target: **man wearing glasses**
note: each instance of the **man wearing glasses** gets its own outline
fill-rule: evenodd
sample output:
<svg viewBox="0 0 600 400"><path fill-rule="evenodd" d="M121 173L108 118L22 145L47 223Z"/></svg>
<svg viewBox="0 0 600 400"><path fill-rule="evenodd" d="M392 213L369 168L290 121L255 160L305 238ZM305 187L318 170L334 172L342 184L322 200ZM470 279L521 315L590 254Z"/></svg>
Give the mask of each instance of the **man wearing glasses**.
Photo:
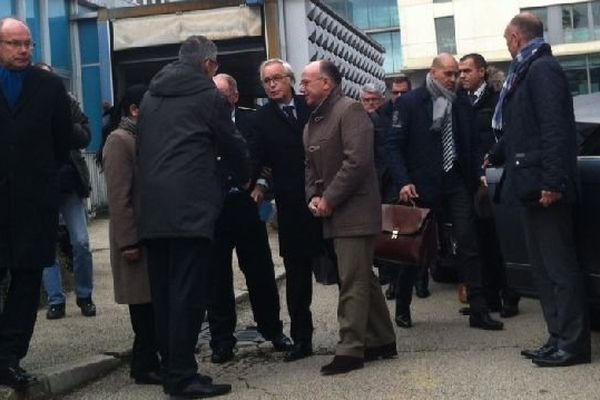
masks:
<svg viewBox="0 0 600 400"><path fill-rule="evenodd" d="M312 260L321 250L322 238L319 221L312 216L306 207L304 181L304 150L302 140L302 132L310 112L302 96L295 95L293 87L294 81L294 72L288 63L279 59L269 59L260 65L260 77L266 94L269 99L268 103L257 112L255 120L256 154L260 164L271 168L277 211L280 251L286 272L286 299L291 322L291 336L294 341L294 348L284 356L286 361L292 361L312 355L312 338L313 326L310 308L312 297ZM264 190L260 185L256 185L252 195L257 201L262 198Z"/></svg>
<svg viewBox="0 0 600 400"><path fill-rule="evenodd" d="M446 212L451 222L458 245L458 253L462 260L462 275L469 288L470 326L488 330L503 330L502 322L492 319L482 292L481 281L481 263L474 223L473 195L479 184L483 171L481 167L482 156L472 108L466 96L457 94L459 70L457 62L451 54L443 53L434 58L430 71L426 78L426 84L404 96L399 97L395 104L391 129L386 140L389 162L399 199L403 202L414 201L421 205Z"/></svg>
<svg viewBox="0 0 600 400"><path fill-rule="evenodd" d="M0 385L6 385L16 389L23 389L35 382L36 378L22 369L19 364L21 359L25 357L34 328L40 296L40 288L43 267L54 264L59 202L58 170L67 162L72 132L71 114L69 97L59 77L47 71L31 67L33 43L30 30L23 22L12 18L0 19L0 282L9 276L8 294L0 319Z"/></svg>

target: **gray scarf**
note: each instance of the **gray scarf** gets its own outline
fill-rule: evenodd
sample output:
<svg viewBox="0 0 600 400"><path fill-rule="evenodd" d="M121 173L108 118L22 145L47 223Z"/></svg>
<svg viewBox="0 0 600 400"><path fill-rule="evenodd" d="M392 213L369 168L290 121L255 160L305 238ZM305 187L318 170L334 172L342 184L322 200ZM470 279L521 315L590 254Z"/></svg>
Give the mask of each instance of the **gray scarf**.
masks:
<svg viewBox="0 0 600 400"><path fill-rule="evenodd" d="M431 128L433 130L441 131L445 124L446 119L452 117L452 104L456 98L456 93L447 89L439 84L431 75L429 72L426 77L426 87L433 100L433 122Z"/></svg>
<svg viewBox="0 0 600 400"><path fill-rule="evenodd" d="M125 116L123 116L120 121L118 127L125 130L130 132L134 135L138 134L137 133L137 122Z"/></svg>

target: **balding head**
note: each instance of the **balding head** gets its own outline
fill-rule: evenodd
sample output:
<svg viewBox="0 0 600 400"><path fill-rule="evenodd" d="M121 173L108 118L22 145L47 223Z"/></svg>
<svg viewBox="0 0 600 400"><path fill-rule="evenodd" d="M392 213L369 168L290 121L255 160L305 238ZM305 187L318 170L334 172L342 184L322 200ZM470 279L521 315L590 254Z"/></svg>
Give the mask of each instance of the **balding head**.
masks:
<svg viewBox="0 0 600 400"><path fill-rule="evenodd" d="M5 18L0 20L0 64L6 68L12 70L22 70L26 68L31 64L33 44L30 31L26 24L14 18Z"/></svg>
<svg viewBox="0 0 600 400"><path fill-rule="evenodd" d="M508 49L512 57L515 58L522 48L526 46L528 42L534 39L543 37L543 24L539 18L534 14L530 12L522 12L511 19L511 20L505 30L504 35Z"/></svg>
<svg viewBox="0 0 600 400"><path fill-rule="evenodd" d="M448 53L441 53L434 58L432 64L430 72L433 79L448 90L455 91L457 86L457 80L459 73L458 64L454 56Z"/></svg>

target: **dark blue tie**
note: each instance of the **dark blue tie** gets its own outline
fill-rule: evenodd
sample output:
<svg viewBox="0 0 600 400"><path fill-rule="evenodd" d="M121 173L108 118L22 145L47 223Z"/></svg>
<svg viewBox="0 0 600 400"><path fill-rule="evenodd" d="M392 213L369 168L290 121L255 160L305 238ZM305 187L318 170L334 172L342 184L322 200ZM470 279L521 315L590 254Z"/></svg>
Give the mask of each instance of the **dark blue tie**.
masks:
<svg viewBox="0 0 600 400"><path fill-rule="evenodd" d="M294 106L288 106L290 105L286 106L283 106L282 108L287 118L290 122L295 123L297 122L296 118L294 114Z"/></svg>

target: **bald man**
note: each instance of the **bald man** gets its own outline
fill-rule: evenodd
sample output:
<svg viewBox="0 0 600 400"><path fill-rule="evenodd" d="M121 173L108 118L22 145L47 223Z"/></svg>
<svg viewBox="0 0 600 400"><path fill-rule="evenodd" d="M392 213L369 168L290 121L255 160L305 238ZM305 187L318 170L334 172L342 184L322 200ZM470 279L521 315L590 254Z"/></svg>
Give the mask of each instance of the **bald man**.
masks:
<svg viewBox="0 0 600 400"><path fill-rule="evenodd" d="M457 94L458 63L451 54L443 53L434 58L425 85L397 99L395 103L391 129L386 140L389 162L400 200L404 202L414 201L418 204L442 212L452 222L454 234L457 240L463 281L468 284L471 313L469 323L471 327L489 330L503 330L503 323L491 318L482 292L481 281L481 263L474 222L473 195L479 184L483 172L480 166L482 158L474 114L468 98ZM410 310L396 307L397 325L410 316Z"/></svg>
<svg viewBox="0 0 600 400"><path fill-rule="evenodd" d="M11 18L0 19L0 233L0 281L9 273L10 281L6 302L0 318L0 385L5 385L18 389L23 389L35 382L35 378L20 367L20 360L26 356L33 331L39 303L42 269L54 263L59 201L58 169L67 162L72 130L70 100L60 78L51 72L31 67L32 52L34 45L29 28L21 21Z"/></svg>

